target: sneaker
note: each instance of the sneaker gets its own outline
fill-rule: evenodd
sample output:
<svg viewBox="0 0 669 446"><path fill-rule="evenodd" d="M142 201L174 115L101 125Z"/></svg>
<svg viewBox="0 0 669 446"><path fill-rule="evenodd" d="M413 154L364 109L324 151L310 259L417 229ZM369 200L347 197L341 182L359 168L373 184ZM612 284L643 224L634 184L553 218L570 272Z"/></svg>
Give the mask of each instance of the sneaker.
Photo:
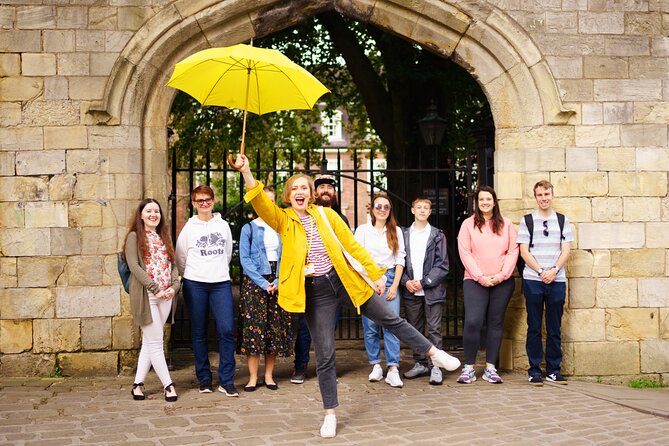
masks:
<svg viewBox="0 0 669 446"><path fill-rule="evenodd" d="M438 350L437 353L432 356L432 361L433 365L442 368L446 369L448 371L453 371L460 367L461 363L460 360L450 355L446 352L442 350Z"/></svg>
<svg viewBox="0 0 669 446"><path fill-rule="evenodd" d="M546 376L546 380L550 382L563 385L567 385L567 380L562 376L560 372L549 374Z"/></svg>
<svg viewBox="0 0 669 446"><path fill-rule="evenodd" d="M529 381L530 385L531 385L539 387L543 386L543 381L542 377L538 375L534 375L529 377Z"/></svg>
<svg viewBox="0 0 669 446"><path fill-rule="evenodd" d="M433 365L430 376L429 384L434 385L442 385L443 379L442 373L440 368Z"/></svg>
<svg viewBox="0 0 669 446"><path fill-rule="evenodd" d="M329 414L324 417L323 423L320 429L320 434L322 438L332 438L336 436L337 419L335 414Z"/></svg>
<svg viewBox="0 0 669 446"><path fill-rule="evenodd" d="M497 370L493 367L486 367L483 374L482 378L492 384L499 384L503 383L503 382L502 378L498 375Z"/></svg>
<svg viewBox="0 0 669 446"><path fill-rule="evenodd" d="M239 397L239 394L235 386L231 383L232 384L223 385L219 385L218 390L220 392L225 394L226 396L231 397Z"/></svg>
<svg viewBox="0 0 669 446"><path fill-rule="evenodd" d="M375 364L371 373L370 373L368 378L370 382L378 382L382 380L383 378L383 370L379 364Z"/></svg>
<svg viewBox="0 0 669 446"><path fill-rule="evenodd" d="M292 373L291 378L291 383L296 384L303 384L305 380L306 376L306 374L304 370L299 370L295 369Z"/></svg>
<svg viewBox="0 0 669 446"><path fill-rule="evenodd" d="M414 379L420 377L429 375L430 371L427 367L417 361L413 367L413 368L403 374L404 378L409 379Z"/></svg>
<svg viewBox="0 0 669 446"><path fill-rule="evenodd" d="M464 384L470 384L476 381L476 376L475 369L472 367L467 367L465 366L462 371L461 375L457 378L457 383Z"/></svg>
<svg viewBox="0 0 669 446"><path fill-rule="evenodd" d="M403 387L403 383L400 378L399 371L395 369L393 370L388 371L385 381L388 384L392 387L398 388L402 388Z"/></svg>
<svg viewBox="0 0 669 446"><path fill-rule="evenodd" d="M199 383L199 393L211 393L213 392L212 385L211 381L204 381Z"/></svg>

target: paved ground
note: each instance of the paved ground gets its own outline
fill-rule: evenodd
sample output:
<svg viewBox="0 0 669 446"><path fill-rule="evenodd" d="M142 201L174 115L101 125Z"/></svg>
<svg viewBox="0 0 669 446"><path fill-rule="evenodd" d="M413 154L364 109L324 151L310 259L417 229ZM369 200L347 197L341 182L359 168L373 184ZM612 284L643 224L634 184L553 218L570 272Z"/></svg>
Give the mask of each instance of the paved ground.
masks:
<svg viewBox="0 0 669 446"><path fill-rule="evenodd" d="M405 382L404 389L394 389L383 383L368 383L364 350L338 350L339 382L338 436L325 441L317 436L323 412L313 371L304 386L289 383L291 363L285 360L278 365L276 377L280 387L276 392L263 388L234 400L219 393L198 394L191 367L186 364L172 373L180 399L175 403L165 403L153 372L147 382L147 401L132 401L130 394L132 377L40 379L0 378L0 444L23 445L69 445L92 444L117 445L301 445L305 444L364 445L505 444L588 445L666 445L669 441L669 389L643 390L571 381L568 386L549 385L539 388L529 386L522 374L504 374L504 385L492 385L480 379L472 385L457 385L455 372L447 375L444 386L429 386L425 378ZM246 383L243 369L235 382L240 389ZM406 371L411 364L403 362L401 367Z"/></svg>

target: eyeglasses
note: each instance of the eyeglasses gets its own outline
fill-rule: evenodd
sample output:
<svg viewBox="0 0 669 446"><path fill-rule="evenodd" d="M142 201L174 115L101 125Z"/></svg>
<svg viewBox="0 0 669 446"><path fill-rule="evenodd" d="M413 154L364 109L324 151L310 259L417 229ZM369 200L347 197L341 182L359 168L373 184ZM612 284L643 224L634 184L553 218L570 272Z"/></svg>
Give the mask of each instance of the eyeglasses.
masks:
<svg viewBox="0 0 669 446"><path fill-rule="evenodd" d="M197 203L197 205L201 206L205 204L210 204L214 201L213 200L212 198L208 198L204 199L198 199L193 201L196 203Z"/></svg>
<svg viewBox="0 0 669 446"><path fill-rule="evenodd" d="M390 211L391 210L391 206L387 204L379 204L381 203L374 205L374 209L381 211L382 210L386 211Z"/></svg>
<svg viewBox="0 0 669 446"><path fill-rule="evenodd" d="M548 237L549 233L548 228L548 222L549 221L545 220L543 222L544 231L543 229L543 235L546 237Z"/></svg>

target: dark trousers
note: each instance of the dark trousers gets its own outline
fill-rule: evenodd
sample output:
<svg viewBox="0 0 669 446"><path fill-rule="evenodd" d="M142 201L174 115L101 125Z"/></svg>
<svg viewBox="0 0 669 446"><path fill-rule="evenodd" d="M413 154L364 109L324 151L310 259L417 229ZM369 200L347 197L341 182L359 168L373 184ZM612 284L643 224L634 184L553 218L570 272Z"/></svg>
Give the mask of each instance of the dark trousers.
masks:
<svg viewBox="0 0 669 446"><path fill-rule="evenodd" d="M296 371L304 371L308 365L311 342L311 338L305 315L300 313L297 321L298 325L295 347L295 354L294 367Z"/></svg>
<svg viewBox="0 0 669 446"><path fill-rule="evenodd" d="M426 303L424 296L416 296L414 297L405 297L403 300L405 308L405 314L408 322L421 333L424 333L427 326L427 339L436 347L441 349L443 344L442 325L443 302L431 304ZM428 360L425 351L419 351L413 350L413 361L428 367Z"/></svg>

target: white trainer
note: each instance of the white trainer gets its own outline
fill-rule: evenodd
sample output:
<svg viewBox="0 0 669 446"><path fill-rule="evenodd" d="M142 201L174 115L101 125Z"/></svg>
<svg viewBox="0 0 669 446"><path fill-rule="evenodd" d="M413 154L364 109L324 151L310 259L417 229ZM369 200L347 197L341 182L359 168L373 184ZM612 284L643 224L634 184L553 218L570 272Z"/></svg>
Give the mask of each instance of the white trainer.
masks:
<svg viewBox="0 0 669 446"><path fill-rule="evenodd" d="M369 374L369 378L368 378L370 382L378 382L382 380L383 378L383 370L379 364L375 364L373 368L371 373Z"/></svg>
<svg viewBox="0 0 669 446"><path fill-rule="evenodd" d="M320 429L320 434L322 438L332 438L336 436L337 420L335 414L329 414L324 417L323 423Z"/></svg>
<svg viewBox="0 0 669 446"><path fill-rule="evenodd" d="M403 387L403 383L400 378L399 371L396 369L392 370L389 370L385 379L385 382L391 386L392 387L398 388L402 388Z"/></svg>
<svg viewBox="0 0 669 446"><path fill-rule="evenodd" d="M433 365L438 367L443 368L449 371L453 371L459 368L461 364L460 360L450 355L442 350L438 350L436 354L431 357Z"/></svg>

